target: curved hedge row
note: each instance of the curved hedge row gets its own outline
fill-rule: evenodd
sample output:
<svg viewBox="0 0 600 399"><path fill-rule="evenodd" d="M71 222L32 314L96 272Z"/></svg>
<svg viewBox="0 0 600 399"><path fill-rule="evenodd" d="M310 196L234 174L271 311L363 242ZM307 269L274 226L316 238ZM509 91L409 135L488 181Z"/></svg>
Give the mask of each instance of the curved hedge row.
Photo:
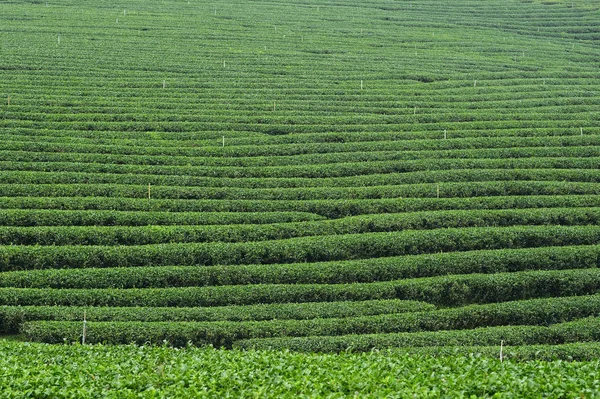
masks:
<svg viewBox="0 0 600 399"><path fill-rule="evenodd" d="M423 230L398 232L294 238L285 240L241 243L158 244L139 246L0 246L0 271L58 268L115 267L179 265L256 264L308 262L370 258L428 253L510 248L525 248L547 246L591 245L600 243L600 226L516 226L497 228L470 228Z"/></svg>
<svg viewBox="0 0 600 399"><path fill-rule="evenodd" d="M0 226L137 226L160 225L217 225L240 224L264 224L324 220L326 217L306 212L176 212L142 211L97 210L91 211L43 209L38 210L14 209L4 209L0 214Z"/></svg>
<svg viewBox="0 0 600 399"><path fill-rule="evenodd" d="M265 200L199 200L193 201L177 199L170 200L99 197L0 197L0 209L16 209L79 210L93 211L98 210L161 212L302 212L312 213L329 218L336 218L364 214L414 212L418 211L534 208L559 207L600 207L600 196L584 194L596 190L594 186L588 183L548 182L531 182L526 186L534 191L521 195L481 196L457 198L395 198L360 200L362 199L346 199L342 201L316 200L275 201ZM496 182L497 187L506 187L514 184L506 182Z"/></svg>
<svg viewBox="0 0 600 399"><path fill-rule="evenodd" d="M384 282L345 284L274 284L194 287L126 289L70 289L0 288L0 305L43 306L127 306L186 307L240 305L267 303L352 301L386 299L416 300L443 306L457 306L475 303L487 303L552 296L586 295L596 293L600 288L600 268L589 269L562 270L444 276Z"/></svg>
<svg viewBox="0 0 600 399"><path fill-rule="evenodd" d="M416 197L436 197L439 186L441 197L459 197L515 195L568 194L598 194L600 178L596 170L580 169L526 169L518 170L478 169L425 172L410 172L394 175L376 175L354 176L343 181L327 178L320 181L313 179L274 179L272 183L264 179L260 184L268 188L238 187L204 187L201 182L187 182L170 186L159 185L151 188L151 198L160 199L185 199L274 200L374 199L381 198ZM5 197L23 196L56 197L83 196L137 198L148 198L148 183L153 181L152 177L135 176L136 184L96 183L84 184L87 178L73 184L63 183L29 184L23 183L0 184L0 189ZM571 190L563 190L570 186Z"/></svg>
<svg viewBox="0 0 600 399"><path fill-rule="evenodd" d="M427 229L527 225L556 225L567 226L596 225L600 224L600 208L554 208L549 209L452 211L427 212L357 216L329 221L292 222L254 225L168 226L141 226L137 227L121 226L78 226L8 227L0 226L0 245L140 245L165 243L208 242L242 242L276 240L298 237L369 233Z"/></svg>
<svg viewBox="0 0 600 399"><path fill-rule="evenodd" d="M102 307L54 306L0 306L0 333L18 333L22 323L36 320L81 321L85 312L87 321L140 321L149 322L172 321L251 321L274 320L294 320L355 317L368 315L391 314L398 314L406 312L418 312L435 309L436 306L422 302L390 299L380 300L326 302L288 303L263 304L239 306L173 308L175 307Z"/></svg>
<svg viewBox="0 0 600 399"><path fill-rule="evenodd" d="M343 333L358 328L370 331L380 331L408 332L469 329L490 326L535 324L548 325L591 316L600 316L600 295L560 297L513 301L436 310L433 305L422 302L394 300L380 300L345 302L317 302L216 307L192 308L103 307L51 306L0 306L0 327L2 332L17 333L22 323L35 320L81 321L85 310L89 321L141 321L145 322L172 321L270 321L283 331L292 335L294 331L300 331L306 324L317 325L322 322L318 320L282 323L277 320L303 320L327 318L337 318L334 323L340 324L339 332ZM332 326L328 320L325 325Z"/></svg>
<svg viewBox="0 0 600 399"><path fill-rule="evenodd" d="M233 343L233 348L272 349L287 349L297 351L321 352L366 351L378 348L432 346L472 346L499 345L501 341L510 346L542 344L554 345L558 344L596 341L600 339L600 319L593 317L546 327L536 326L509 326L481 328L470 330L438 331L432 332L362 335L298 337L241 340ZM66 323L61 326L59 321L53 326L50 321L48 325L32 326L29 335L43 342L58 342L61 328L68 341L77 341L75 326ZM157 333L176 345L181 345L181 338L166 328ZM129 330L128 334L124 332L118 339L134 338L130 342L139 342L134 331ZM198 343L204 344L209 341L203 337L199 337ZM100 326L100 330L105 328L109 331L114 326Z"/></svg>
<svg viewBox="0 0 600 399"><path fill-rule="evenodd" d="M600 150L595 146L577 146L549 147L529 147L478 149L403 151L384 151L326 153L290 156L269 156L225 158L209 157L193 157L193 165L225 167L255 167L327 164L354 162L389 161L404 161L428 159L473 159L500 158L504 159L561 157L574 157L583 158L600 156ZM68 167L71 162L80 167L73 171L81 171L84 165L86 170L91 171L100 166L88 166L84 164L94 164L108 165L118 171L117 166L123 165L172 166L190 166L192 159L186 156L132 155L82 153L30 152L3 150L0 154L2 168L13 165L11 169L17 168L16 163L40 163L39 168L46 170ZM409 133L404 132L402 137L408 137ZM318 135L315 140L323 139ZM345 140L351 139L346 136Z"/></svg>
<svg viewBox="0 0 600 399"><path fill-rule="evenodd" d="M147 288L260 284L329 284L362 283L444 275L511 272L533 270L552 270L596 268L600 267L600 245L574 246L468 251L366 259L360 260L304 263L257 265L178 266L134 267L24 270L0 273L0 287L39 288Z"/></svg>
<svg viewBox="0 0 600 399"><path fill-rule="evenodd" d="M574 135L530 137L470 137L442 140L444 127L440 126L438 133L441 140L423 139L383 141L344 142L340 143L322 142L314 142L271 144L271 137L265 138L264 145L243 145L239 146L231 145L221 148L220 136L218 134L212 146L198 147L145 147L128 145L122 141L118 144L109 145L99 144L82 144L6 141L0 142L0 150L39 152L68 152L133 155L149 155L203 157L210 156L217 157L286 156L303 154L349 152L394 151L448 150L455 149L499 148L576 146L600 146L600 135L589 134L584 136ZM331 132L333 125L327 125L327 129ZM497 125L492 127L497 129L498 120L493 122ZM364 128L359 127L362 136ZM52 129L51 125L45 128ZM240 130L240 125L235 127ZM120 130L129 131L125 128Z"/></svg>
<svg viewBox="0 0 600 399"><path fill-rule="evenodd" d="M395 174L394 179L402 183L413 183L433 175L439 175L439 181L449 181L443 172L433 172L453 170L459 174L469 170L496 170L513 169L517 170L556 169L598 169L600 165L600 157L555 157L549 158L537 157L535 158L498 158L472 159L468 158L448 159L435 158L420 160L350 162L310 165L301 165L249 167L188 166L170 166L154 165L148 166L74 163L58 162L23 163L9 162L0 163L0 184L49 184L84 183L103 184L107 183L130 184L150 183L154 185L220 187L273 187L274 183L269 179L282 178L296 178L298 186L308 186L320 181L306 181L307 178L316 179L383 174ZM405 173L411 173L410 180L406 180Z"/></svg>
<svg viewBox="0 0 600 399"><path fill-rule="evenodd" d="M497 344L503 341L508 345L556 344L593 341L600 339L600 318L593 317L546 327L529 325L489 327L466 330L451 330L408 333L389 333L369 334L367 329L356 334L335 336L326 333L331 332L338 332L347 319L340 321L325 319L318 322L307 321L300 329L282 331L280 326L275 326L286 322L272 323L263 322L245 323L217 322L208 323L190 322L88 322L86 342L120 344L136 343L141 345L146 343L159 344L165 341L174 346L184 346L190 343L197 345L211 345L216 347L266 349L289 349L299 351L324 352L340 352L346 350L363 351L375 348L432 346L481 346ZM80 341L82 332L82 324L78 322L44 321L24 322L22 329L28 340L51 343L76 342ZM303 323L299 321L291 321L287 323ZM324 325L327 321L332 322L329 326Z"/></svg>

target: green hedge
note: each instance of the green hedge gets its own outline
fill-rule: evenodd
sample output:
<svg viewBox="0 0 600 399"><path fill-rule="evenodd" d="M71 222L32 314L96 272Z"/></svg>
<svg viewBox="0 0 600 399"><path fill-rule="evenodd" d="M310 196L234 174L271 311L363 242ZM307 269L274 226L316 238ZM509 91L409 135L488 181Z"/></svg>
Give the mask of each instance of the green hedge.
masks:
<svg viewBox="0 0 600 399"><path fill-rule="evenodd" d="M102 307L20 306L0 306L0 327L4 333L17 333L21 324L28 321L44 320L65 321L81 321L85 310L89 321L142 321L146 322L169 321L273 321L266 324L274 325L287 335L296 335L304 331L307 324L313 327L312 334L321 329L331 335L356 333L407 332L471 329L481 327L508 325L545 325L563 322L584 317L600 315L600 295L548 298L468 306L457 308L433 310L434 306L423 302L388 300L371 301L257 305L204 308L154 308L134 307L130 308ZM275 320L306 320L307 321L279 323ZM308 320L318 318L338 318L332 321ZM246 327L232 324L232 329Z"/></svg>
<svg viewBox="0 0 600 399"><path fill-rule="evenodd" d="M241 340L234 343L233 347L243 349L286 349L307 352L321 352L366 351L378 348L421 346L474 346L499 345L501 341L510 346L522 345L545 344L553 345L558 344L596 341L600 339L600 318L594 317L558 324L549 327L533 326L514 326L482 328L470 330L444 331L409 333L333 336L293 337ZM40 340L46 342L58 342L56 332L60 328L59 324L46 329L50 334L43 333L44 327L39 328L43 331L39 336ZM63 328L70 341L77 337L71 329L73 326L65 324Z"/></svg>
<svg viewBox="0 0 600 399"><path fill-rule="evenodd" d="M344 260L429 253L509 248L525 248L546 246L588 245L600 243L600 226L517 226L500 228L469 228L429 230L297 238L276 241L236 243L160 244L140 246L0 246L0 271L55 268L122 267L137 266L242 264L263 264Z"/></svg>
<svg viewBox="0 0 600 399"><path fill-rule="evenodd" d="M66 307L56 306L0 306L0 333L18 333L21 324L27 321L42 320L73 321L81 321L85 310L88 321L142 321L146 322L173 321L242 321L285 320L292 319L299 320L321 318L337 318L354 317L368 315L391 314L410 312L418 312L435 309L434 305L422 302L391 299L392 300L375 300L343 302L264 304L240 306L208 307L177 308L151 307L84 307L70 306Z"/></svg>
<svg viewBox="0 0 600 399"><path fill-rule="evenodd" d="M350 162L397 161L411 161L427 159L449 160L454 159L489 159L500 158L504 159L564 157L600 157L600 149L596 146L561 146L559 147L533 147L462 149L454 150L391 151L387 150L350 153L334 153L304 154L293 156L215 157L206 156L193 158L196 165L219 167L262 167L346 163ZM90 171L107 166L116 169L123 165L140 167L145 166L179 166L189 168L190 160L187 156L135 155L66 152L29 152L0 150L0 165L4 167L12 164L15 168L19 163L36 164L45 169L58 162L61 170ZM380 141L397 139L409 140L418 132L404 132L396 137L392 134L380 135ZM350 135L345 136L344 141L367 141L363 135ZM328 135L312 135L312 138L304 137L304 140L326 140ZM235 140L252 141L252 137L240 137ZM71 132L70 138L76 136L79 132ZM463 135L468 132L462 131L457 134ZM477 132L478 135L490 132ZM502 132L508 136L508 131ZM175 169L166 169L170 172Z"/></svg>
<svg viewBox="0 0 600 399"><path fill-rule="evenodd" d="M0 305L45 306L55 305L74 306L156 306L179 307L240 305L267 303L305 302L325 302L351 300L398 299L423 301L443 306L457 306L475 303L489 303L543 297L593 294L600 289L600 269L577 269L573 270L544 271L446 276L386 282L324 285L310 284L239 285L235 286L125 289L52 289L0 288Z"/></svg>
<svg viewBox="0 0 600 399"><path fill-rule="evenodd" d="M222 166L201 166L123 165L53 162L29 162L25 163L11 162L1 162L0 183L54 184L75 183L95 183L143 184L180 186L227 187L272 187L277 183L271 180L297 178L296 186L308 186L319 184L319 180L313 181L304 179L333 178L353 176L386 174L385 180L389 184L394 181L402 183L413 183L432 175L440 175L439 181L450 181L448 171L452 171L461 180L460 175L472 171L498 173L502 170L520 170L520 175L526 170L536 173L533 169L576 169L583 170L600 168L600 157L560 157L472 159L468 158L446 159L436 158L417 160L389 160L362 162L353 161L337 163L276 166L246 166L242 167ZM371 185L380 185L380 180L376 179ZM500 178L491 179L504 180Z"/></svg>
<svg viewBox="0 0 600 399"><path fill-rule="evenodd" d="M37 288L151 288L261 284L330 284L363 283L445 275L480 273L486 274L533 270L583 269L600 267L600 245L587 246L576 246L489 250L454 252L345 261L259 265L176 266L96 268L78 269L55 269L25 270L0 273L0 287Z"/></svg>
<svg viewBox="0 0 600 399"><path fill-rule="evenodd" d="M497 196L478 196L471 198L391 198L362 200L348 198L343 201L317 200L303 201L235 200L200 200L194 201L171 199L164 200L156 199L148 199L97 197L0 197L0 209L86 210L91 211L105 210L112 211L175 212L306 212L332 218L363 214L394 213L407 212L470 209L516 209L521 208L596 207L600 206L600 195L585 195L585 191L596 191L595 187L588 183L548 182L496 182L496 187L513 192L515 187L529 191L525 194L509 195L497 193ZM437 187L428 186L432 196ZM442 190L445 185L440 185L440 194L444 195Z"/></svg>
<svg viewBox="0 0 600 399"><path fill-rule="evenodd" d="M215 139L212 146L193 147L137 146L127 145L120 139L118 144L106 145L96 143L91 144L56 143L36 141L23 142L9 141L0 142L0 150L25 151L37 152L96 153L136 155L204 157L208 156L223 157L288 156L292 155L347 152L444 150L459 149L541 147L572 146L600 146L600 136L591 134L584 135L558 136L551 135L536 137L469 137L452 140L431 139L370 141L362 142L340 142L336 143L310 142L311 138L305 137L308 142L296 143L286 143L270 145L272 136L263 138L265 145L244 145L240 146L230 145L221 149L219 139ZM112 124L112 127L124 132L132 130L124 125ZM330 123L326 128L330 134L335 125ZM244 127L239 124L234 124L236 130ZM266 125L257 127L268 129L274 127ZM361 125L357 128L363 133L365 128ZM499 121L491 121L498 128ZM221 124L216 130L227 128ZM151 130L156 130L156 124L152 124ZM82 130L87 129L77 129L73 123L71 129ZM552 121L554 127L558 127L556 121ZM338 126L343 130L350 126ZM46 129L53 129L47 123ZM198 126L193 126L193 130L198 130ZM139 123L132 125L139 127ZM521 122L520 129L524 128Z"/></svg>
<svg viewBox="0 0 600 399"><path fill-rule="evenodd" d="M390 185L389 176L383 175L384 181L377 185L365 186L365 182L373 183L376 175L346 178L343 184L334 187L329 178L317 187L295 187L301 183L295 178L290 179L288 186L283 185L285 181L277 179L279 186L268 188L208 187L188 185L156 185L151 188L151 198L166 199L207 200L212 199L225 200L315 200L370 199L410 197L437 197L437 187L440 187L440 196L450 198L463 198L480 196L574 194L600 194L598 185L600 178L596 170L578 169L491 170L460 170L406 173L400 174ZM0 184L0 192L7 197L23 196L44 197L103 197L148 198L148 183L129 184L113 183L91 184L80 183L68 184L64 183L22 184L21 183Z"/></svg>
<svg viewBox="0 0 600 399"><path fill-rule="evenodd" d="M323 216L305 212L175 212L141 211L95 210L91 211L44 209L4 209L0 214L0 226L137 226L160 225L218 225L241 224L258 224L281 223L324 220Z"/></svg>
<svg viewBox="0 0 600 399"><path fill-rule="evenodd" d="M550 209L446 211L354 216L335 220L281 223L253 225L169 226L80 226L0 227L0 245L139 245L184 242L239 242L277 240L297 237L388 232L407 230L468 227L501 227L519 225L600 225L600 208L554 208Z"/></svg>
<svg viewBox="0 0 600 399"><path fill-rule="evenodd" d="M558 360L573 361L594 361L600 358L600 342L579 342L573 343L550 345L537 345L503 346L503 359L513 361L554 361ZM443 346L391 348L382 353L392 356L400 356L404 355L419 356L447 357L466 356L475 356L499 358L500 352L500 344L492 346Z"/></svg>

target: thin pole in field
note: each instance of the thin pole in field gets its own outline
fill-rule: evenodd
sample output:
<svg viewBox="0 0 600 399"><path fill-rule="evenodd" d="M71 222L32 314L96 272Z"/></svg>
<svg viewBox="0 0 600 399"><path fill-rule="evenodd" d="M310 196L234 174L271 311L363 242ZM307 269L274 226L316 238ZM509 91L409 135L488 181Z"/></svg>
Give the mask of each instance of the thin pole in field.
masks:
<svg viewBox="0 0 600 399"><path fill-rule="evenodd" d="M151 185L152 184L148 183L148 191L147 193L148 199L151 199Z"/></svg>
<svg viewBox="0 0 600 399"><path fill-rule="evenodd" d="M119 19L117 17L116 19L116 23L118 24L119 23Z"/></svg>
<svg viewBox="0 0 600 399"><path fill-rule="evenodd" d="M414 110L414 111L415 116L417 112L417 108L415 105Z"/></svg>
<svg viewBox="0 0 600 399"><path fill-rule="evenodd" d="M83 324L82 341L82 345L85 345L87 330L87 324L86 315L86 311L84 310Z"/></svg>
<svg viewBox="0 0 600 399"><path fill-rule="evenodd" d="M223 61L223 68L227 67L226 66L226 63L224 59Z"/></svg>
<svg viewBox="0 0 600 399"><path fill-rule="evenodd" d="M222 147L226 146L225 145L225 136L222 136Z"/></svg>
<svg viewBox="0 0 600 399"><path fill-rule="evenodd" d="M61 42L61 36L62 35L58 34L58 38L57 39L59 45Z"/></svg>
<svg viewBox="0 0 600 399"><path fill-rule="evenodd" d="M124 9L123 14L124 15L126 15L127 12L126 9Z"/></svg>
<svg viewBox="0 0 600 399"><path fill-rule="evenodd" d="M474 80L474 87L478 86L477 85L477 80Z"/></svg>
<svg viewBox="0 0 600 399"><path fill-rule="evenodd" d="M439 198L440 198L440 187L439 183L436 183L436 197Z"/></svg>
<svg viewBox="0 0 600 399"><path fill-rule="evenodd" d="M163 80L163 89L167 88L166 87L166 80Z"/></svg>
<svg viewBox="0 0 600 399"><path fill-rule="evenodd" d="M273 105L273 111L277 110L276 109L276 103L274 100Z"/></svg>
<svg viewBox="0 0 600 399"><path fill-rule="evenodd" d="M447 131L445 128L444 133L444 139L447 139Z"/></svg>
<svg viewBox="0 0 600 399"><path fill-rule="evenodd" d="M360 88L362 91L363 87L363 80L361 80L360 83Z"/></svg>
<svg viewBox="0 0 600 399"><path fill-rule="evenodd" d="M500 356L499 354L500 362L502 363L504 359L503 352L503 350L504 340L501 340L500 351Z"/></svg>

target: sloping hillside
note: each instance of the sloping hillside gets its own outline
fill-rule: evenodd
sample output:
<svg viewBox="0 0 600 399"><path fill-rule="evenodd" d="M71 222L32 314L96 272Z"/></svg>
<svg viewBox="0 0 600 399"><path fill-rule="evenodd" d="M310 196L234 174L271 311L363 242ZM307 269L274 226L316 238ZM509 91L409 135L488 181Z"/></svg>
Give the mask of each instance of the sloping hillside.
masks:
<svg viewBox="0 0 600 399"><path fill-rule="evenodd" d="M552 345L600 340L600 307L600 74L600 13L592 1L436 1L430 0L200 2L129 0L124 2L54 0L0 3L0 334L22 334L28 340L56 343L82 341L85 314L85 342L194 344L246 348L290 348L303 351L369 350L373 348L438 346Z"/></svg>

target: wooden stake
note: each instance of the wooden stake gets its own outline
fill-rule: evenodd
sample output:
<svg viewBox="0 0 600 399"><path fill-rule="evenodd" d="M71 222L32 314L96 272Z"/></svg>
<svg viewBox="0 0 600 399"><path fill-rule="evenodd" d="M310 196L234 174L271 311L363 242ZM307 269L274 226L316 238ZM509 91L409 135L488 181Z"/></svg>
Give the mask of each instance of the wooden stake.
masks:
<svg viewBox="0 0 600 399"><path fill-rule="evenodd" d="M474 87L478 86L477 85L477 80L474 80Z"/></svg>
<svg viewBox="0 0 600 399"><path fill-rule="evenodd" d="M440 187L438 182L436 185L436 194L437 198L440 198Z"/></svg>
<svg viewBox="0 0 600 399"><path fill-rule="evenodd" d="M360 88L362 91L363 87L363 80L361 80L360 83Z"/></svg>
<svg viewBox="0 0 600 399"><path fill-rule="evenodd" d="M148 199L151 199L151 185L152 184L148 183L148 191L147 193Z"/></svg>
<svg viewBox="0 0 600 399"><path fill-rule="evenodd" d="M163 80L163 89L167 88L166 87L166 80Z"/></svg>
<svg viewBox="0 0 600 399"><path fill-rule="evenodd" d="M276 102L274 102L273 105L273 111L277 110L276 109Z"/></svg>
<svg viewBox="0 0 600 399"><path fill-rule="evenodd" d="M223 61L223 68L227 67L226 66L226 63L224 59Z"/></svg>
<svg viewBox="0 0 600 399"><path fill-rule="evenodd" d="M414 111L415 116L417 112L417 108L415 105L414 110Z"/></svg>
<svg viewBox="0 0 600 399"><path fill-rule="evenodd" d="M222 147L226 146L225 145L225 136L222 136Z"/></svg>
<svg viewBox="0 0 600 399"><path fill-rule="evenodd" d="M87 330L87 323L86 316L86 312L84 309L83 326L82 341L82 345L85 345Z"/></svg>
<svg viewBox="0 0 600 399"><path fill-rule="evenodd" d="M505 341L501 340L500 351L500 356L499 354L500 362L502 363L504 359L503 352L503 348L504 342Z"/></svg>
<svg viewBox="0 0 600 399"><path fill-rule="evenodd" d="M7 99L7 105L10 105L10 101L11 99L10 94Z"/></svg>
<svg viewBox="0 0 600 399"><path fill-rule="evenodd" d="M58 37L57 41L58 39L58 44L62 43L61 42L61 38L59 33Z"/></svg>

